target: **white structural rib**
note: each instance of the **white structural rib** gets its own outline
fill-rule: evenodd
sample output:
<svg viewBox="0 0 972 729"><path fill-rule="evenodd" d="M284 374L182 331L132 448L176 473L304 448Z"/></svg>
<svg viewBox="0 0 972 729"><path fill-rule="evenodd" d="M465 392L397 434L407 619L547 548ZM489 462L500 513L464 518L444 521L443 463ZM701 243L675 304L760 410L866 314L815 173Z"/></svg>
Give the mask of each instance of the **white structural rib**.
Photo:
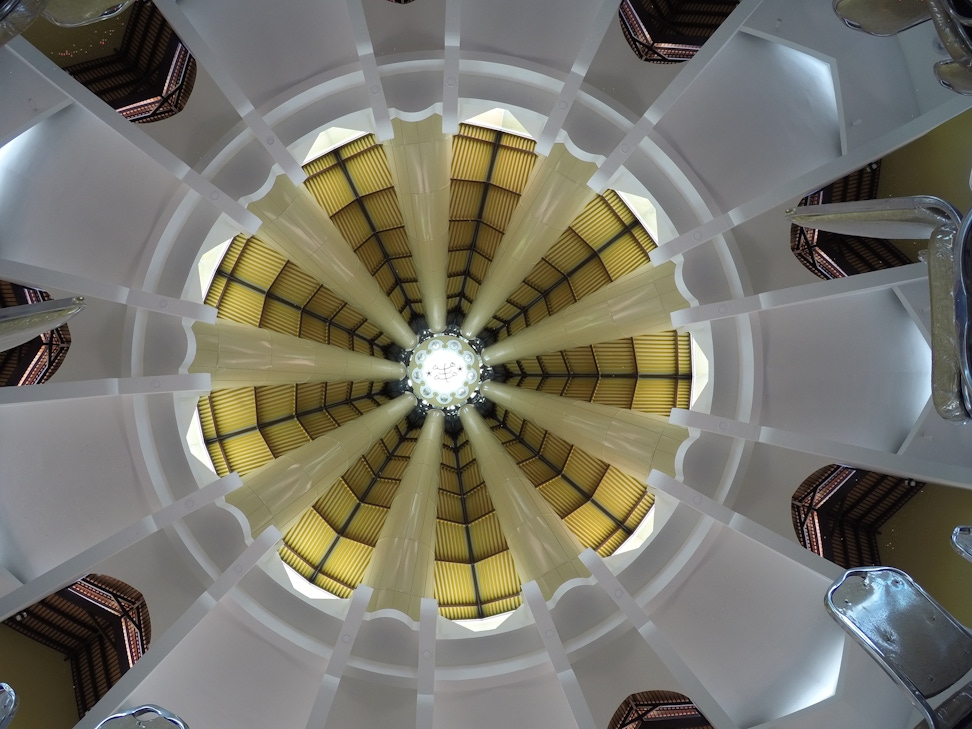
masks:
<svg viewBox="0 0 972 729"><path fill-rule="evenodd" d="M0 598L0 620L4 620L62 588L68 586L95 569L97 565L161 529L215 501L241 485L240 477L234 472L203 487L135 522Z"/></svg>
<svg viewBox="0 0 972 729"><path fill-rule="evenodd" d="M681 685L683 692L690 696L693 702L716 729L738 729L735 723L692 670L683 660L676 649L670 644L596 552L589 548L579 555L582 562L590 571L596 581L612 600Z"/></svg>
<svg viewBox="0 0 972 729"><path fill-rule="evenodd" d="M836 579L843 573L843 569L831 562L805 549L791 539L789 539L718 502L665 473L654 469L648 476L648 486L657 493L665 494L719 523L754 541L764 547L785 556L801 566L818 573L829 579Z"/></svg>
<svg viewBox="0 0 972 729"><path fill-rule="evenodd" d="M215 322L218 313L214 307L102 281L71 273L6 259L0 259L0 279L34 288L63 290L82 296L126 305L155 312L207 322Z"/></svg>
<svg viewBox="0 0 972 729"><path fill-rule="evenodd" d="M264 118L255 108L235 79L230 69L212 49L174 0L159 0L154 3L182 41L199 63L213 79L247 126L274 161L295 184L301 184L306 177L299 162L295 159Z"/></svg>
<svg viewBox="0 0 972 729"><path fill-rule="evenodd" d="M750 199L746 202L707 221L661 244L648 255L655 264L670 261L692 249L703 244L741 224L747 222L776 208L782 208L810 193L880 158L890 150L898 148L921 136L969 108L967 97L956 96L930 111L884 135L857 147L846 154L828 161L807 173L794 178Z"/></svg>
<svg viewBox="0 0 972 729"><path fill-rule="evenodd" d="M927 263L916 263L909 265L874 271L838 279L816 282L763 293L732 300L698 306L673 312L671 318L673 328L788 306L839 298L865 292L897 287L909 283L927 280Z"/></svg>
<svg viewBox="0 0 972 729"><path fill-rule="evenodd" d="M585 697L543 596L536 582L532 581L522 585L522 595L529 607L536 626L569 706L579 729L599 729Z"/></svg>
<svg viewBox="0 0 972 729"><path fill-rule="evenodd" d="M416 719L416 729L432 729L434 716L434 693L436 650L436 629L438 618L438 602L431 598L423 598L420 606L419 647L417 678Z"/></svg>
<svg viewBox="0 0 972 729"><path fill-rule="evenodd" d="M517 572L523 579L536 582L545 597L551 597L556 589L568 579L587 576L586 569L576 560L581 548L580 543L490 430L483 419L472 405L465 405L460 411L460 420L478 462L482 478L510 550Z"/></svg>
<svg viewBox="0 0 972 729"><path fill-rule="evenodd" d="M388 608L400 610L414 620L420 619L423 600L434 596L435 577L436 520L445 416L441 410L431 410L427 414L419 436L394 495L371 557L361 581L375 590L370 607L372 611Z"/></svg>
<svg viewBox="0 0 972 729"><path fill-rule="evenodd" d="M144 377L114 378L60 382L51 382L21 387L12 387L0 389L0 406L109 396L171 393L206 394L211 390L211 383L209 374L191 374L187 375L164 375Z"/></svg>
<svg viewBox="0 0 972 729"><path fill-rule="evenodd" d="M153 641L150 649L135 664L76 725L74 729L93 729L105 718L116 711L152 672L186 639L189 634L239 581L283 536L272 526L254 540L212 584L172 625L163 635Z"/></svg>
<svg viewBox="0 0 972 729"><path fill-rule="evenodd" d="M594 58L612 22L618 13L618 3L614 0L602 0L594 10L587 31L579 46L577 55L555 103L548 116L537 142L536 153L547 156L554 145Z"/></svg>
<svg viewBox="0 0 972 729"><path fill-rule="evenodd" d="M340 632L340 637L334 646L325 671L306 725L307 729L323 729L326 724L333 702L372 594L371 588L365 585L359 585L352 594L347 613Z"/></svg>
<svg viewBox="0 0 972 729"><path fill-rule="evenodd" d="M458 134L459 117L459 96L460 38L461 0L445 0L444 25L444 50L443 73L442 102L442 131L446 134Z"/></svg>
<svg viewBox="0 0 972 729"><path fill-rule="evenodd" d="M672 423L704 431L776 446L790 450L822 456L833 462L882 473L934 483L972 489L972 468L898 453L892 453L804 434L676 408L672 410L670 418Z"/></svg>
<svg viewBox="0 0 972 729"><path fill-rule="evenodd" d="M253 214L202 176L140 128L119 114L95 94L60 68L21 36L12 39L8 44L9 48L53 85L172 175L233 220L241 229L249 233L255 232L261 223Z"/></svg>
<svg viewBox="0 0 972 729"><path fill-rule="evenodd" d="M361 0L347 0L347 5L353 37L359 58L371 108L374 116L376 135L379 141L390 140L394 135L390 113L377 64L373 45L367 25L367 21Z"/></svg>

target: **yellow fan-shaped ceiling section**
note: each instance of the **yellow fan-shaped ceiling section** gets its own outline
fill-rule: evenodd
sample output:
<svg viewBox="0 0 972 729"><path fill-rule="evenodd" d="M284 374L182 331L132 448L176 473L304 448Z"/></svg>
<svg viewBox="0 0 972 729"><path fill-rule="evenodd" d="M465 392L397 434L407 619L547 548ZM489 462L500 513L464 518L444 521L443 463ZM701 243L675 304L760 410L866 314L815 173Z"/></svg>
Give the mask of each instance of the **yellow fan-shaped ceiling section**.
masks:
<svg viewBox="0 0 972 729"><path fill-rule="evenodd" d="M456 418L447 423L441 451L435 542L435 596L442 615L455 619L483 618L512 610L520 604L520 579L472 449ZM384 435L287 532L279 556L311 583L346 598L361 580L418 437L423 417L415 412ZM395 383L339 382L220 390L200 399L199 412L206 444L218 473L248 472L387 402L401 387ZM387 336L353 308L258 238L240 235L232 241L214 277L205 302L216 307L221 317L378 357L394 356L396 350ZM487 402L480 407L486 422L520 468L585 547L610 555L634 532L654 502L644 485L516 414ZM447 291L450 322L457 324L474 299L537 160L532 139L505 130L462 124L453 139ZM673 407L687 407L692 378L689 336L663 332L532 357L494 368L495 378L510 385L611 406L667 415ZM373 135L361 135L306 164L307 186L406 320L420 321L424 311L403 222L384 151ZM647 264L655 242L619 195L609 190L588 204L492 318L486 329L489 338L504 338L560 310L623 275Z"/></svg>

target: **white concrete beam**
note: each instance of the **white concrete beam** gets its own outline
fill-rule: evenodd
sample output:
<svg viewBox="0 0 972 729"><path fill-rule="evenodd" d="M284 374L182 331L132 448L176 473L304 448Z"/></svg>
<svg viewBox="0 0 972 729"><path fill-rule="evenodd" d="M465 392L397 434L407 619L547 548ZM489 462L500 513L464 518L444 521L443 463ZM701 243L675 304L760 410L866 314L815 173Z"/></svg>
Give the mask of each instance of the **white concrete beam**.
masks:
<svg viewBox="0 0 972 729"><path fill-rule="evenodd" d="M51 382L21 387L0 388L0 406L109 396L171 393L175 392L205 394L211 391L210 374L189 374L187 375L164 375L144 377L112 378L63 382Z"/></svg>
<svg viewBox="0 0 972 729"><path fill-rule="evenodd" d="M924 262L910 265L890 268L837 279L816 282L763 293L732 300L698 306L673 312L671 316L673 329L696 323L710 321L777 308L839 298L865 292L897 287L907 283L927 281L927 266Z"/></svg>
<svg viewBox="0 0 972 729"><path fill-rule="evenodd" d="M651 133L653 128L674 103L705 70L715 56L736 33L750 15L762 4L762 0L744 0L705 43L691 60L683 64L678 75L655 100L629 132L608 156L588 183L591 188L597 192L603 191L633 150Z"/></svg>
<svg viewBox="0 0 972 729"><path fill-rule="evenodd" d="M658 264L668 261L727 232L736 226L751 220L776 208L780 208L856 170L919 137L969 108L966 97L956 96L939 106L890 132L856 148L851 152L828 161L816 168L754 197L745 203L663 243L649 254L652 262ZM589 184L593 187L595 178L605 169L603 165Z"/></svg>
<svg viewBox="0 0 972 729"><path fill-rule="evenodd" d="M418 665L417 674L416 729L432 729L434 714L434 693L436 650L436 628L438 617L438 602L431 598L422 598L420 612Z"/></svg>
<svg viewBox="0 0 972 729"><path fill-rule="evenodd" d="M296 184L302 184L306 177L301 166L278 137L262 115L255 110L254 106L235 79L229 67L205 40L174 0L159 0L154 3L198 62L212 78L256 138L288 177Z"/></svg>
<svg viewBox="0 0 972 729"><path fill-rule="evenodd" d="M340 637L333 649L323 676L319 690L306 725L307 729L321 729L325 726L340 682L372 594L372 589L365 585L359 585L352 594L347 614L340 632Z"/></svg>
<svg viewBox="0 0 972 729"><path fill-rule="evenodd" d="M570 72L562 87L554 106L547 118L536 145L536 152L541 155L549 155L554 143L575 100L596 53L618 11L618 0L601 0L587 26L588 30L581 42Z"/></svg>
<svg viewBox="0 0 972 729"><path fill-rule="evenodd" d="M53 85L164 169L238 224L243 231L252 234L259 228L260 222L257 217L198 173L135 124L124 118L87 88L61 69L21 36L12 39L6 46Z"/></svg>
<svg viewBox="0 0 972 729"><path fill-rule="evenodd" d="M394 137L390 114L375 56L366 18L361 0L348 0L347 5L352 31L362 70L376 127L376 135L379 141L386 141Z"/></svg>
<svg viewBox="0 0 972 729"><path fill-rule="evenodd" d="M0 598L0 620L4 620L62 588L67 586L93 571L98 564L131 546L159 530L215 501L241 485L240 477L233 472L135 522Z"/></svg>
<svg viewBox="0 0 972 729"><path fill-rule="evenodd" d="M522 595L528 605L558 679L579 729L599 729L594 719L563 645L551 615L539 587L536 582L532 581L522 585Z"/></svg>
<svg viewBox="0 0 972 729"><path fill-rule="evenodd" d="M670 418L671 422L686 427L781 447L786 449L825 457L832 462L921 481L972 489L972 468L898 453L892 453L771 427L758 425L687 410L673 409Z"/></svg>
<svg viewBox="0 0 972 729"><path fill-rule="evenodd" d="M273 527L265 531L247 547L240 555L186 611L172 625L163 635L153 640L151 647L135 664L81 720L75 725L75 729L94 729L102 720L116 711L126 700L165 659L186 639L189 634L239 581L283 536Z"/></svg>
<svg viewBox="0 0 972 729"><path fill-rule="evenodd" d="M40 108L34 103L32 99L27 99L30 106L30 117L22 123L16 126L5 130L0 136L0 148L12 141L53 115L72 104L70 99L65 98L54 104ZM13 50L8 52L13 54Z"/></svg>
<svg viewBox="0 0 972 729"><path fill-rule="evenodd" d="M702 682L682 659L677 650L670 644L596 552L589 548L580 554L580 559L588 568L601 588L606 592L666 667L678 681L686 694L716 729L739 729Z"/></svg>
<svg viewBox="0 0 972 729"><path fill-rule="evenodd" d="M31 287L66 291L89 298L118 303L159 313L188 318L214 324L217 314L216 308L185 300L109 283L70 273L6 259L0 259L0 279Z"/></svg>
<svg viewBox="0 0 972 729"><path fill-rule="evenodd" d="M804 548L797 543L767 528L664 473L654 469L648 476L648 486L655 491L663 493L669 496L768 549L784 556L803 567L832 580L837 578L845 571L838 566Z"/></svg>
<svg viewBox="0 0 972 729"><path fill-rule="evenodd" d="M461 0L445 0L444 57L443 74L442 109L442 131L446 134L458 134L460 59L460 38Z"/></svg>

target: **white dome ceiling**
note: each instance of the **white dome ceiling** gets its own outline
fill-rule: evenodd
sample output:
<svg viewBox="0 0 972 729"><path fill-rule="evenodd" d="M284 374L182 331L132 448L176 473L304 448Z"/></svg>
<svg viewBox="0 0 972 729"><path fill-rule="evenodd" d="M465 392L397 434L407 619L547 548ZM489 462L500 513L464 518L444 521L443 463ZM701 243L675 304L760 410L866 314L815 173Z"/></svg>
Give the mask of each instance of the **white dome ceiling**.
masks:
<svg viewBox="0 0 972 729"><path fill-rule="evenodd" d="M908 726L907 703L825 615L821 596L839 569L798 547L790 523L790 495L807 474L834 460L956 486L972 483L966 432L926 417L928 366L921 333L902 301L920 302L923 273L911 267L843 283L815 282L790 254L784 210L806 193L879 158L969 108L969 101L937 86L930 68L938 56L930 23L888 40L856 34L840 24L827 3L745 0L691 63L661 68L638 62L620 36L616 3L423 0L401 6L380 0L300 1L240 8L220 0L158 0L159 7L200 62L195 88L185 112L151 126L130 125L19 38L0 51L0 277L87 299L89 308L72 322L73 350L52 384L5 393L0 401L0 593L4 616L89 570L124 579L146 595L156 638L144 658L79 726L92 726L117 705L149 701L170 707L194 726L347 726L394 721L429 726L521 726L540 721L603 727L627 694L648 689L678 690L690 696L717 727ZM533 597L499 628L477 634L426 613L418 624L389 613L365 614L363 601L308 598L291 586L267 536L248 547L249 531L238 514L209 502L237 484L232 476L200 492L215 477L190 454L185 435L208 376L187 374L193 320L212 320L196 271L201 256L257 222L244 205L261 197L279 171L294 176L319 131L335 125L389 136L393 116L412 121L441 113L445 128L495 107L509 108L546 154L556 140L599 167L588 186L648 197L658 209L657 262L675 261L681 291L693 305L672 320L694 336L710 367L708 388L693 410L672 414L696 436L680 452L676 479L654 473L647 481L657 494L654 531L642 547L604 560L584 554L595 577L566 584L548 604ZM133 524L142 525L101 552L100 540Z"/></svg>

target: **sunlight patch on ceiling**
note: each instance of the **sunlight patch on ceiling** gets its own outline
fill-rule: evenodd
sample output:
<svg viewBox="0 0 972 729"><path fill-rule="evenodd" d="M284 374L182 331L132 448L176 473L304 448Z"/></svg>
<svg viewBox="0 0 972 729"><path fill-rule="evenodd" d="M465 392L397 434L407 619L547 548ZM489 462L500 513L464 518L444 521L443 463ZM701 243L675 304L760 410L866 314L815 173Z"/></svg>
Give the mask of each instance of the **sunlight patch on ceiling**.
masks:
<svg viewBox="0 0 972 729"><path fill-rule="evenodd" d="M204 442L204 438L200 420L198 408L193 411L192 418L185 436L190 452L197 459L207 468L216 475L216 471Z"/></svg>
<svg viewBox="0 0 972 729"><path fill-rule="evenodd" d="M500 108L496 108L463 121L466 123L488 128L500 130L521 136L532 138L532 137L525 127L508 110Z"/></svg>
<svg viewBox="0 0 972 729"><path fill-rule="evenodd" d="M642 225L648 232L654 241L658 242L658 229L657 210L650 200L644 197L619 191L616 191L618 195L625 203Z"/></svg>
<svg viewBox="0 0 972 729"><path fill-rule="evenodd" d="M514 611L503 613L480 619L472 619L468 620L460 619L453 620L452 622L471 631L478 632L484 632L497 628L512 616Z"/></svg>
<svg viewBox="0 0 972 729"><path fill-rule="evenodd" d="M300 593L310 598L335 600L340 598L336 595L314 585L308 581L287 564L281 561L288 578L294 589Z"/></svg>
<svg viewBox="0 0 972 729"><path fill-rule="evenodd" d="M694 408L709 380L709 362L694 336L691 338L692 356L692 373L690 403L690 408Z"/></svg>
<svg viewBox="0 0 972 729"><path fill-rule="evenodd" d="M365 136L368 132L337 127L331 127L320 133L315 140L302 163L305 164L320 157L336 148L341 146L357 138Z"/></svg>
<svg viewBox="0 0 972 729"><path fill-rule="evenodd" d="M635 550L641 547L654 531L654 523L655 509L650 509L631 535L625 541L613 554L621 554Z"/></svg>
<svg viewBox="0 0 972 729"><path fill-rule="evenodd" d="M197 271L201 292L207 292L212 284L213 278L225 254L233 239L229 238L220 244L202 254L197 267Z"/></svg>

